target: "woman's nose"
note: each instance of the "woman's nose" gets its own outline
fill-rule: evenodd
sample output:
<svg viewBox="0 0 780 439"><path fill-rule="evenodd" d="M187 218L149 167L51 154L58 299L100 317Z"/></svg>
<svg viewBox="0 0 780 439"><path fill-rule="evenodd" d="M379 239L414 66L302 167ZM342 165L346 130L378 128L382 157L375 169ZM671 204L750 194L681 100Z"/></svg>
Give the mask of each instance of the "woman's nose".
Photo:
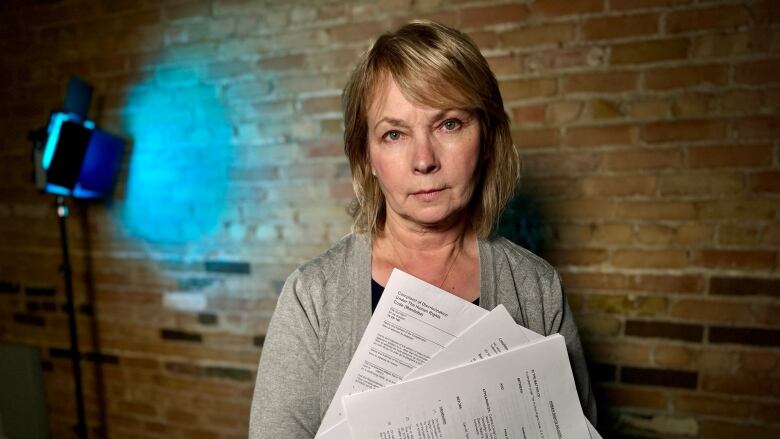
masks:
<svg viewBox="0 0 780 439"><path fill-rule="evenodd" d="M431 173L437 170L439 166L438 159L430 138L424 137L420 141L416 142L413 160L414 173L425 174Z"/></svg>

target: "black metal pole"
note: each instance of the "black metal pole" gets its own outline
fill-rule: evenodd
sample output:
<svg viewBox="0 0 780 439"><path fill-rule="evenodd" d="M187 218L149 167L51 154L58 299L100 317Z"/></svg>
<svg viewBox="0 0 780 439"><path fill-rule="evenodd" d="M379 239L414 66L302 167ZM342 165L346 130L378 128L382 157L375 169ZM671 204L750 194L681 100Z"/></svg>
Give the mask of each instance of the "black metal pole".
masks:
<svg viewBox="0 0 780 439"><path fill-rule="evenodd" d="M75 429L78 438L83 439L87 438L86 420L84 404L80 359L81 355L79 350L77 328L77 324L73 294L72 275L68 247L68 243L66 227L66 219L69 213L64 196L57 196L57 212L59 223L63 261L61 269L64 277L66 290L66 311L68 315L72 370L74 379L77 415L78 420Z"/></svg>

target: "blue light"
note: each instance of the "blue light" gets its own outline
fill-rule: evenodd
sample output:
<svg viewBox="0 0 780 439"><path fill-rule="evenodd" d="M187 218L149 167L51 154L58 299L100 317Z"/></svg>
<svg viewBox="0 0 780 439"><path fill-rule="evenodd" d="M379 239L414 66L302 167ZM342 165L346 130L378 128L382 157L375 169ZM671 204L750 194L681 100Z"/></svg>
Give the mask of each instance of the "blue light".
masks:
<svg viewBox="0 0 780 439"><path fill-rule="evenodd" d="M48 170L55 152L58 139L59 140L61 128L63 123L70 120L76 120L73 116L69 114L60 112L57 112L52 114L47 130L47 135L48 135L42 159L42 166L44 170Z"/></svg>
<svg viewBox="0 0 780 439"><path fill-rule="evenodd" d="M194 73L183 75L181 81L167 69L136 86L130 93L124 109L125 131L130 139L130 159L124 199L121 208L122 221L131 234L146 241L167 244L179 244L198 240L213 234L218 230L223 217L230 180L229 170L233 160L234 152L230 141L232 133L231 125L217 96L217 86L193 80L193 74L197 78L197 69L180 68Z"/></svg>

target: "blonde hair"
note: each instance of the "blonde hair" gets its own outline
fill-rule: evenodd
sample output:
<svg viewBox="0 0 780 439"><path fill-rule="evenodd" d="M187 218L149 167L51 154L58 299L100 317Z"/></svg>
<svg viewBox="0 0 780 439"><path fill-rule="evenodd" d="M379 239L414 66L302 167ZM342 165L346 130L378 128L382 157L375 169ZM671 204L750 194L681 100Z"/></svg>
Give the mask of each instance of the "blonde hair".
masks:
<svg viewBox="0 0 780 439"><path fill-rule="evenodd" d="M417 103L436 108L457 108L469 111L478 117L480 125L480 152L475 179L475 190L466 213L470 225L480 238L487 237L494 228L503 209L515 192L520 172L519 158L512 143L508 117L505 111L496 79L476 45L469 37L459 31L431 21L413 21L392 32L382 34L369 50L362 55L343 92L342 99L345 127L345 152L350 164L355 199L350 208L355 232L374 234L383 230L386 216L384 196L376 179L372 174L368 148L367 110L385 79L391 76L407 98Z"/></svg>

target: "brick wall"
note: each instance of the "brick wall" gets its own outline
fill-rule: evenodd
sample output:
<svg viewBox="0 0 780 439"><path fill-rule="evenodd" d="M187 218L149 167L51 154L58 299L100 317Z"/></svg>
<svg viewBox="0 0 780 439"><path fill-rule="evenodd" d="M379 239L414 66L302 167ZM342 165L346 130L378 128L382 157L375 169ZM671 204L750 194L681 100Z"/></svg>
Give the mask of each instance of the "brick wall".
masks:
<svg viewBox="0 0 780 439"><path fill-rule="evenodd" d="M297 264L321 251L350 229L344 207L351 197L348 168L342 156L339 95L353 61L377 33L415 17L429 17L461 28L476 40L499 78L524 164L524 188L536 199L550 231L546 255L561 272L584 339L597 387L604 434L638 437L767 437L780 435L780 256L780 115L780 4L775 1L665 0L410 1L272 2L237 0L159 1L15 1L0 3L0 132L1 179L0 191L0 341L40 347L53 436L70 438L74 412L56 220L51 197L34 190L27 132L44 124L49 110L61 104L67 75L75 73L97 86L92 115L101 126L131 138L131 152L113 202L74 206L69 228L75 273L90 428L113 438L244 438L253 381L265 330L282 281Z"/></svg>

